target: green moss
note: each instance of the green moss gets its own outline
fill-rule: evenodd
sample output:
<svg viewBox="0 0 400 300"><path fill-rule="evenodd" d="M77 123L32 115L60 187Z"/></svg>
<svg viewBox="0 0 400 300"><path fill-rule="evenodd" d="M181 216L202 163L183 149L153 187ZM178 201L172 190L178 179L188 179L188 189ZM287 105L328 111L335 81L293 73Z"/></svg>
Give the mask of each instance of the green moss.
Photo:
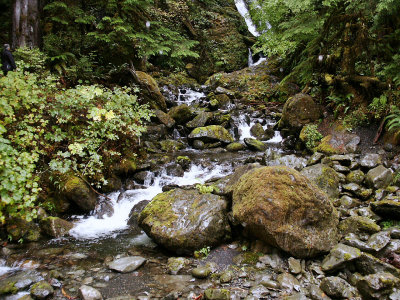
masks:
<svg viewBox="0 0 400 300"><path fill-rule="evenodd" d="M11 281L5 280L0 283L0 295L10 294L14 294L18 292L17 286L16 288L15 286L16 282L15 281Z"/></svg>
<svg viewBox="0 0 400 300"><path fill-rule="evenodd" d="M314 149L315 152L321 152L328 155L340 154L340 152L339 150L335 148L329 143L332 138L332 136L330 135L328 135L321 140L320 144L316 147Z"/></svg>
<svg viewBox="0 0 400 300"><path fill-rule="evenodd" d="M257 263L260 256L260 254L258 253L250 252L247 252L243 253L243 259L242 263L246 264L250 264L253 265Z"/></svg>

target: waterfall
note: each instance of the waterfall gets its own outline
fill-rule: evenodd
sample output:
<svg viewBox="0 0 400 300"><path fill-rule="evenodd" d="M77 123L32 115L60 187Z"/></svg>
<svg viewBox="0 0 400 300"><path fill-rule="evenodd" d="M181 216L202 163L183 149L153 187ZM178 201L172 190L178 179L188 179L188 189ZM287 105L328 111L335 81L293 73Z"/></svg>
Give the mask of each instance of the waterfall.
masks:
<svg viewBox="0 0 400 300"><path fill-rule="evenodd" d="M246 23L249 31L255 36L257 37L261 35L260 34L257 30L257 29L250 16L249 12L248 7L244 0L235 0L235 4L239 13L240 13L245 20Z"/></svg>
<svg viewBox="0 0 400 300"><path fill-rule="evenodd" d="M249 50L248 61L248 66L250 67L254 64L253 59L252 52L250 48L247 50Z"/></svg>

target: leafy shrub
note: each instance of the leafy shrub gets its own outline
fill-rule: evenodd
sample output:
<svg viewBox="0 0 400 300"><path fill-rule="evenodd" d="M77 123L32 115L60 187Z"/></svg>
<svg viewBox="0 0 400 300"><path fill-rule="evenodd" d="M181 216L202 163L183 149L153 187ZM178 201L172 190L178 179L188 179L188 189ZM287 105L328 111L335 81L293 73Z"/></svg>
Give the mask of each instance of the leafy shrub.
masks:
<svg viewBox="0 0 400 300"><path fill-rule="evenodd" d="M112 90L97 85L81 86L64 90L58 88L54 77L40 77L34 74L22 70L9 73L7 77L0 77L0 194L1 198L0 211L0 221L4 222L8 216L22 216L29 220L36 215L35 202L41 189L40 176L52 174L59 176L73 172L93 185L99 186L106 183L105 177L107 169L112 163L116 162L125 150L134 147L138 137L146 129L142 125L142 120L148 120L151 114L147 107L139 105L133 91L128 88L116 88Z"/></svg>
<svg viewBox="0 0 400 300"><path fill-rule="evenodd" d="M316 125L306 125L302 131L302 140L304 141L307 148L307 149L311 150L316 147L318 142L323 138L323 135L317 130L318 126Z"/></svg>

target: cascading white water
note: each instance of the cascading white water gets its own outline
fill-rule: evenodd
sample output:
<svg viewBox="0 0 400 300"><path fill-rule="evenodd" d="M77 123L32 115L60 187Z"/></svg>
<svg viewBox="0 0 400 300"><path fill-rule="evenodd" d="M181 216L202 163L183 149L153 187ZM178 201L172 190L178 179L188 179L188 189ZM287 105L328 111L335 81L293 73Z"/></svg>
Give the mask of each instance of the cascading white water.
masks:
<svg viewBox="0 0 400 300"><path fill-rule="evenodd" d="M178 106L180 104L185 104L189 105L198 100L206 97L206 95L202 92L198 92L193 90L187 89L186 89L184 93L182 90L179 90L179 93L177 102Z"/></svg>
<svg viewBox="0 0 400 300"><path fill-rule="evenodd" d="M239 13L240 13L245 20L246 23L249 31L251 33L255 36L257 37L261 35L260 34L257 30L257 29L250 16L249 11L247 5L244 0L235 0L235 4Z"/></svg>
<svg viewBox="0 0 400 300"><path fill-rule="evenodd" d="M260 34L257 29L250 16L247 4L242 0L235 0L235 4L239 13L240 13L245 20L246 24L250 33L257 37L261 35ZM265 57L261 56L256 63L255 61L254 63L253 56L251 49L249 47L249 51L248 66L251 67L256 66L267 60Z"/></svg>
<svg viewBox="0 0 400 300"><path fill-rule="evenodd" d="M189 171L185 172L183 177L177 177L169 176L164 173L154 179L152 184L147 183L147 187L144 189L129 190L124 192L121 198L119 192L111 193L108 197L112 200L111 204L115 210L113 216L101 218L96 215L85 218L81 216L76 218L79 220L75 222L75 227L69 232L72 236L78 239L93 239L111 235L116 232L127 228L127 222L130 212L134 205L143 200L150 200L158 194L162 192L162 187L169 184L184 185L192 185L198 183L203 183L207 180L214 177L227 175L232 170L226 166L216 166L210 169L204 168L198 165L193 165Z"/></svg>
<svg viewBox="0 0 400 300"><path fill-rule="evenodd" d="M256 124L257 120L252 120L248 122L245 115L241 115L234 121L236 121L238 128L240 139L242 141L246 138L254 138L251 134L250 129L251 131L251 126L252 127ZM283 139L279 131L275 131L275 133L274 137L267 141L266 142L275 144L280 143ZM275 121L269 120L268 119L265 125L263 125L264 130L266 130L269 126L273 126L275 125Z"/></svg>

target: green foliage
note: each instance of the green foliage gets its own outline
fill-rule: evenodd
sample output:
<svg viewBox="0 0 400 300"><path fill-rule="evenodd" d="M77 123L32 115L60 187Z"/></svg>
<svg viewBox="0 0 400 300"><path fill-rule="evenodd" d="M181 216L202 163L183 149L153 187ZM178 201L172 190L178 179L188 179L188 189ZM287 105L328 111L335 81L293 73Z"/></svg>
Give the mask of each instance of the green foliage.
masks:
<svg viewBox="0 0 400 300"><path fill-rule="evenodd" d="M383 117L385 115L388 108L388 99L386 95L384 94L383 94L379 97L375 97L368 107L369 111L372 113L373 113L375 119L379 119Z"/></svg>
<svg viewBox="0 0 400 300"><path fill-rule="evenodd" d="M400 228L400 221L396 220L386 220L388 221L384 221L380 223L380 224L382 228L382 230L386 230L393 227L397 227Z"/></svg>
<svg viewBox="0 0 400 300"><path fill-rule="evenodd" d="M219 192L219 188L217 186L213 185L208 186L203 184L198 184L195 186L198 191L202 194L212 193L215 192Z"/></svg>
<svg viewBox="0 0 400 300"><path fill-rule="evenodd" d="M134 146L138 137L145 130L141 120L148 120L151 114L147 107L139 105L132 90L128 88L116 88L112 90L97 85L77 86L73 89L59 90L54 77L40 77L35 74L23 71L24 67L18 71L9 73L7 77L0 77L0 194L2 200L0 206L0 221L4 222L6 216L22 216L29 220L36 215L35 202L41 190L41 176L48 172L57 176L72 172L76 173L92 184L98 186L106 183L105 176L109 166L119 160L120 156L125 150Z"/></svg>
<svg viewBox="0 0 400 300"><path fill-rule="evenodd" d="M194 253L194 257L197 258L207 258L211 250L210 246L206 246L208 247L204 247L199 250L195 251Z"/></svg>
<svg viewBox="0 0 400 300"><path fill-rule="evenodd" d="M318 143L323 137L323 136L318 130L318 125L314 125L306 125L304 129L303 130L304 139L307 149L311 150L316 147Z"/></svg>
<svg viewBox="0 0 400 300"><path fill-rule="evenodd" d="M183 66L183 60L187 57L199 57L193 48L199 43L183 35L164 21L163 14L151 0L127 0L123 1L111 0L70 2L65 0L49 1L44 8L45 17L44 36L44 49L49 55L54 68L70 80L94 80L99 74L108 72L116 66L120 66L131 61L138 63L144 63L149 60L158 60L166 66L174 68ZM95 74L94 79L88 76L92 70ZM82 64L86 66L83 70L78 70ZM86 78L82 78L80 74L84 74Z"/></svg>
<svg viewBox="0 0 400 300"><path fill-rule="evenodd" d="M391 109L390 113L386 118L387 122L388 121L386 125L388 131L389 130L396 129L400 129L400 111L399 107L395 106L392 106Z"/></svg>

